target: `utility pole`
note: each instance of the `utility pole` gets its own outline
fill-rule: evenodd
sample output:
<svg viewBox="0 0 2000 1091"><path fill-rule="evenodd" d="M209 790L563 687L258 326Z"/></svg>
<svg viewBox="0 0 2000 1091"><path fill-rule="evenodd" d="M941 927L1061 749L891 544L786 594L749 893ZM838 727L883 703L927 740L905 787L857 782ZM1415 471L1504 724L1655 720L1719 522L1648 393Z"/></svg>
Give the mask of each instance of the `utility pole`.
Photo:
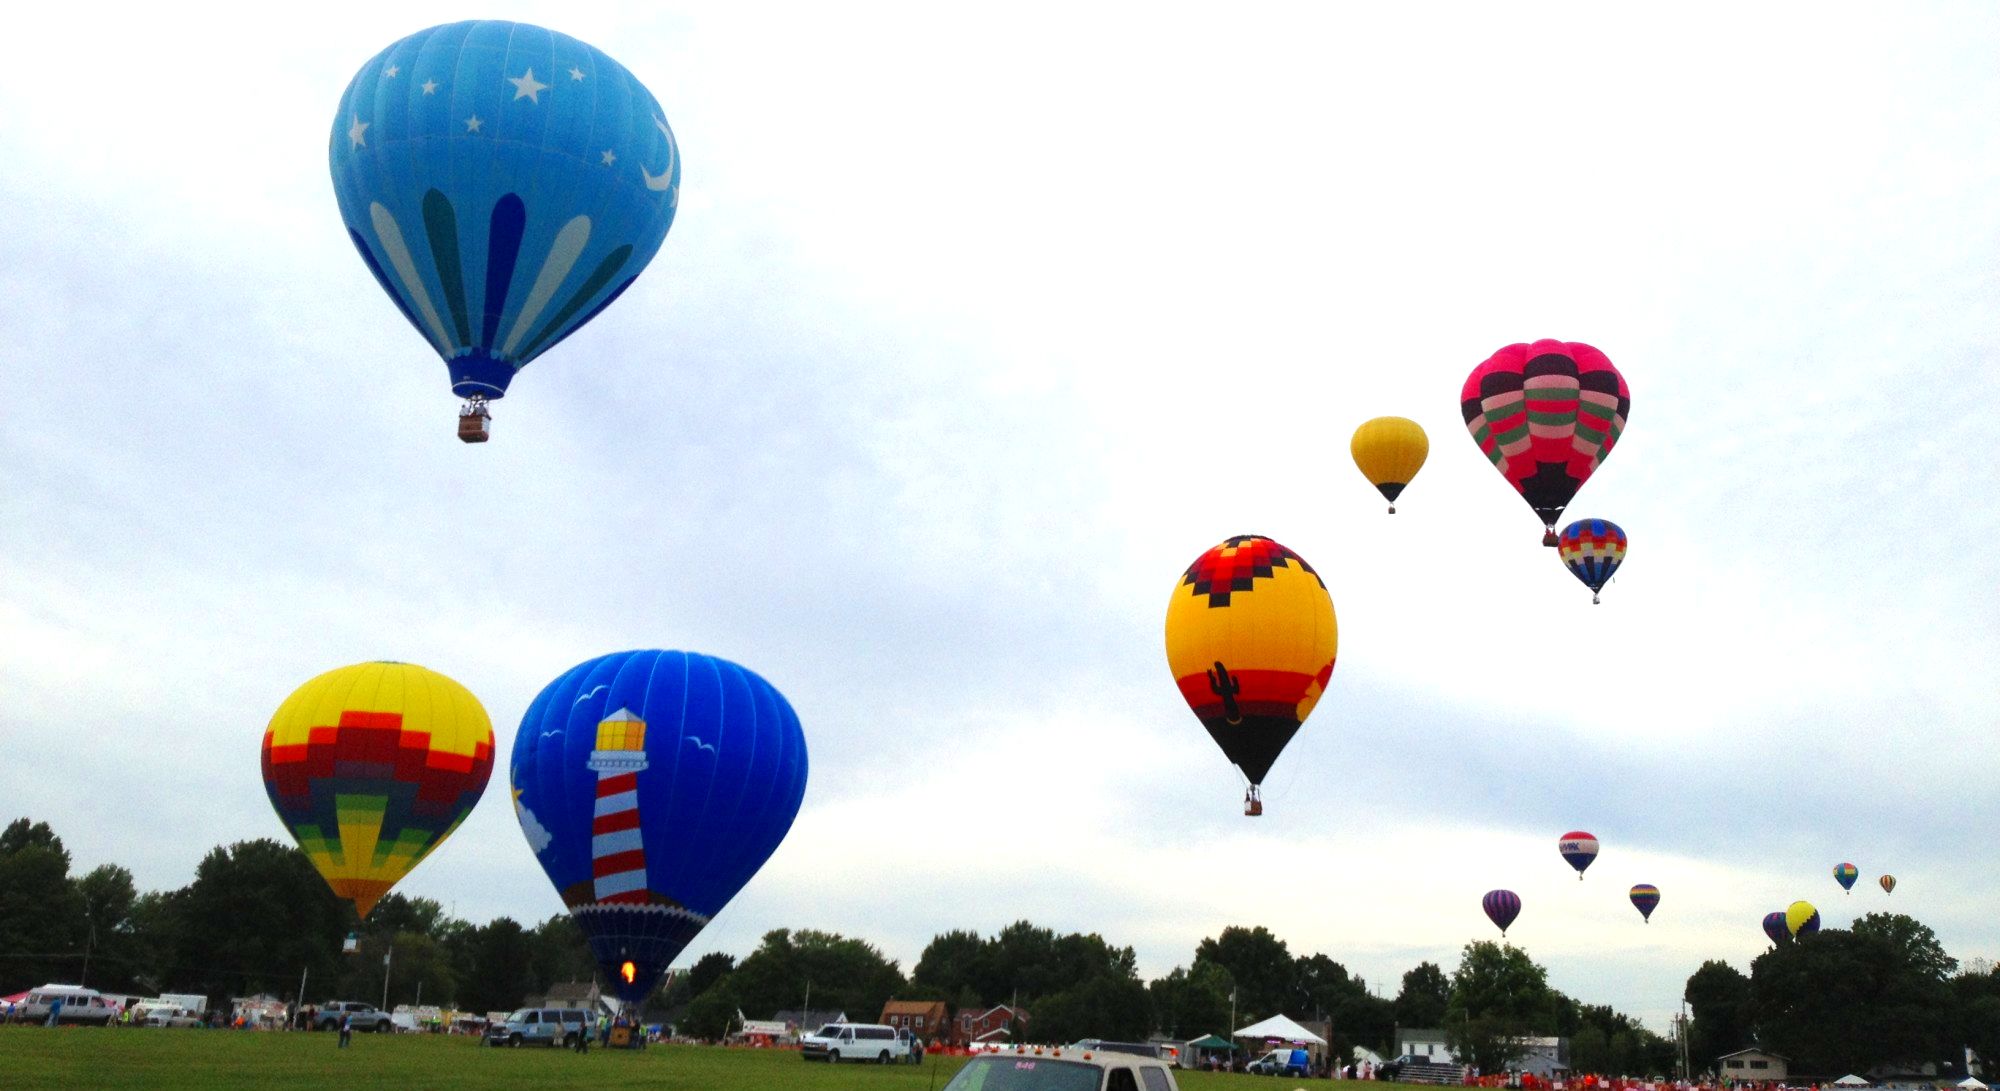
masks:
<svg viewBox="0 0 2000 1091"><path fill-rule="evenodd" d="M95 928L94 921L89 924L89 933L79 983L80 987L87 987L87 980L89 963L94 943Z"/></svg>
<svg viewBox="0 0 2000 1091"><path fill-rule="evenodd" d="M298 998L295 1008L295 1012L302 1011L304 1007L303 999L305 992L309 967L302 967L301 981L298 992Z"/></svg>
<svg viewBox="0 0 2000 1091"><path fill-rule="evenodd" d="M383 962L384 968L384 979L382 996L381 1009L384 1013L388 1013L388 998L390 978L392 966L393 946L393 938L391 938L385 953Z"/></svg>
<svg viewBox="0 0 2000 1091"><path fill-rule="evenodd" d="M804 1009L801 1014L802 1031L806 1029L803 1024L811 1020L810 997L812 983L809 977L806 981ZM816 1031L817 1027L810 1030Z"/></svg>

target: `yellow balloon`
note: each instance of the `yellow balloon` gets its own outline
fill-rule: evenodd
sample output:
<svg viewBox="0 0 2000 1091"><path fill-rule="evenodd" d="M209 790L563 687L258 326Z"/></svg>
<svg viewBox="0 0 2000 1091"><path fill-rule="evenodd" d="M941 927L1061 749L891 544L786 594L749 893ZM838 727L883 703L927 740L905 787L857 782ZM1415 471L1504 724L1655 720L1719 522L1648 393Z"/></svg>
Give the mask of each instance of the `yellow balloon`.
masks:
<svg viewBox="0 0 2000 1091"><path fill-rule="evenodd" d="M1786 921L1788 930L1795 938L1800 935L1800 929L1818 916L1816 908L1809 902L1802 900L1791 903L1786 912Z"/></svg>
<svg viewBox="0 0 2000 1091"><path fill-rule="evenodd" d="M376 901L456 828L478 800L493 765L494 737L486 711L466 688L444 675L410 664L371 661L320 674L294 691L273 715L262 742L262 769L272 805L336 895L353 903L359 916L366 917Z"/></svg>
<svg viewBox="0 0 2000 1091"><path fill-rule="evenodd" d="M1389 514L1395 514L1394 502L1423 466L1428 454L1427 433L1415 422L1404 417L1387 416L1370 419L1357 428L1351 440L1351 453L1358 468L1390 503Z"/></svg>

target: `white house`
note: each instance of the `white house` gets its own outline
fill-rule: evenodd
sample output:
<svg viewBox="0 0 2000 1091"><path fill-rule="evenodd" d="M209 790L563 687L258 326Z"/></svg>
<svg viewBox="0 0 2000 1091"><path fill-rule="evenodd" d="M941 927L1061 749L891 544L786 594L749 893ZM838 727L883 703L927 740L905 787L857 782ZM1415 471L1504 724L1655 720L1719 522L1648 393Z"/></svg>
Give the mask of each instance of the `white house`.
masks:
<svg viewBox="0 0 2000 1091"><path fill-rule="evenodd" d="M1754 1047L1724 1055L1717 1059L1717 1068L1720 1075L1734 1080L1771 1081L1784 1082L1788 1077L1788 1060L1780 1055Z"/></svg>
<svg viewBox="0 0 2000 1091"><path fill-rule="evenodd" d="M1425 1059L1426 1063L1445 1064L1454 1064L1458 1063L1448 1047L1444 1030L1438 1029L1398 1028L1396 1035L1396 1055L1401 1056L1412 1056Z"/></svg>

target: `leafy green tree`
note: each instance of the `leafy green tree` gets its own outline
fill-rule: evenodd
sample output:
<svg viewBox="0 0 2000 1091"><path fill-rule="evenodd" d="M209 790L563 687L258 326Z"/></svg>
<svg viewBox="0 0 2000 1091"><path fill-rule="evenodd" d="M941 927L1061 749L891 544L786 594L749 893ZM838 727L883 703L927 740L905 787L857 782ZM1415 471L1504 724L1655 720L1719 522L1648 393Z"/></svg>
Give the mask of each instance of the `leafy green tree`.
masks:
<svg viewBox="0 0 2000 1091"><path fill-rule="evenodd" d="M1198 963L1191 969L1177 967L1166 976L1151 983L1149 991L1158 1026L1172 1035L1185 1038L1214 1033L1227 1037L1235 1028L1227 1026L1230 1013L1229 993L1232 983L1226 970L1213 963Z"/></svg>
<svg viewBox="0 0 2000 1091"><path fill-rule="evenodd" d="M1711 960L1704 963L1686 982L1684 994L1692 1018L1688 1031L1690 1065L1694 1071L1711 1071L1717 1058L1751 1045L1751 979L1723 961Z"/></svg>
<svg viewBox="0 0 2000 1091"><path fill-rule="evenodd" d="M1053 1042L1067 1042L1089 1037L1117 1040L1143 1040L1153 1028L1153 1012L1146 988L1134 978L1106 974L1095 977L1065 990L1038 999L1032 1011L1033 1030L1037 1039Z"/></svg>
<svg viewBox="0 0 2000 1091"><path fill-rule="evenodd" d="M922 952L911 976L912 985L950 998L969 990L982 1003L1004 1000L1006 996L987 996L980 993L981 986L988 983L991 976L986 967L988 944L973 931L952 930L935 936Z"/></svg>
<svg viewBox="0 0 2000 1091"><path fill-rule="evenodd" d="M733 987L734 974L723 978L691 1000L676 1029L681 1033L704 1040L715 1041L723 1039L736 1028L740 1003Z"/></svg>
<svg viewBox="0 0 2000 1091"><path fill-rule="evenodd" d="M1557 997L1547 986L1545 969L1531 961L1522 949L1479 940L1464 947L1459 966L1453 977L1443 1028L1453 1055L1488 1072L1502 1072L1523 1054L1522 1039L1553 1023Z"/></svg>
<svg viewBox="0 0 2000 1091"><path fill-rule="evenodd" d="M1949 979L1958 969L1958 962L1947 955L1932 929L1907 915L1890 913L1869 913L1853 923L1851 930L1855 936L1876 938L1888 944L1894 951L1898 964L1909 971L1939 981Z"/></svg>
<svg viewBox="0 0 2000 1091"><path fill-rule="evenodd" d="M131 873L120 865L104 864L77 879L75 885L86 932L87 970L79 973L79 983L113 991L123 991L131 987L133 975L139 971L138 961L139 947L133 932L132 912L138 897Z"/></svg>
<svg viewBox="0 0 2000 1091"><path fill-rule="evenodd" d="M533 936L516 921L503 916L473 930L464 944L470 957L458 963L459 984L458 1005L473 1012L511 1011L522 1005L529 993L539 991L533 969Z"/></svg>
<svg viewBox="0 0 2000 1091"><path fill-rule="evenodd" d="M1965 1046L1972 1049L1984 1062L1990 1073L2000 1055L2000 971L1988 971L1983 973L1969 972L1958 975L1950 983L1953 996L1952 1011L1955 1017L1955 1037Z"/></svg>
<svg viewBox="0 0 2000 1091"><path fill-rule="evenodd" d="M392 935L377 930L361 937L357 951L349 955L339 983L340 998L382 1003L386 979L388 1011L402 1004L426 1003L442 1006L451 1005L456 997L457 983L448 954L437 940L422 932L401 932ZM386 965L384 956L392 954Z"/></svg>
<svg viewBox="0 0 2000 1091"><path fill-rule="evenodd" d="M10 993L52 980L73 980L80 967L89 932L83 920L84 904L68 874L70 855L48 824L20 818L0 832L0 955L0 986Z"/></svg>
<svg viewBox="0 0 2000 1091"><path fill-rule="evenodd" d="M1949 1029L1939 1016L1951 1003L1951 988L1934 974L1938 965L1918 946L1905 945L1879 929L1862 932L1827 930L1759 956L1752 965L1752 1012L1759 1044L1786 1056L1802 1071L1865 1071L1877 1065L1907 1065L1942 1060L1951 1048Z"/></svg>
<svg viewBox="0 0 2000 1091"><path fill-rule="evenodd" d="M1394 1018L1396 1025L1408 1028L1438 1028L1442 1026L1450 996L1450 981L1438 965L1424 960L1403 975L1400 991L1394 1002Z"/></svg>
<svg viewBox="0 0 2000 1091"><path fill-rule="evenodd" d="M198 864L194 881L171 904L175 910L173 958L165 973L184 991L199 991L218 1004L230 996L263 992L288 996L297 989L302 969L325 988L338 979L341 941L354 923L352 907L336 898L302 851L267 838L215 848Z"/></svg>
<svg viewBox="0 0 2000 1091"><path fill-rule="evenodd" d="M737 966L734 956L720 952L710 952L697 960L687 973L687 984L692 995L699 995L731 972Z"/></svg>
<svg viewBox="0 0 2000 1091"><path fill-rule="evenodd" d="M449 922L440 903L432 899L420 897L408 898L399 893L391 892L378 901L360 930L367 934L388 934L411 933L441 938Z"/></svg>
<svg viewBox="0 0 2000 1091"><path fill-rule="evenodd" d="M766 934L757 949L725 979L747 1018L767 1018L778 1010L801 1007L809 981L815 1007L844 1009L856 1018L870 1018L906 984L896 963L885 958L874 946L860 940L818 931L777 929Z"/></svg>
<svg viewBox="0 0 2000 1091"><path fill-rule="evenodd" d="M571 916L564 912L546 919L533 929L533 960L534 992L543 992L556 983L596 981L598 971L597 963L586 938Z"/></svg>
<svg viewBox="0 0 2000 1091"><path fill-rule="evenodd" d="M1215 964L1227 970L1237 989L1237 1010L1246 1020L1265 1018L1297 1006L1299 999L1294 961L1285 943L1261 926L1248 929L1231 925L1216 937L1203 939L1196 949L1195 962Z"/></svg>

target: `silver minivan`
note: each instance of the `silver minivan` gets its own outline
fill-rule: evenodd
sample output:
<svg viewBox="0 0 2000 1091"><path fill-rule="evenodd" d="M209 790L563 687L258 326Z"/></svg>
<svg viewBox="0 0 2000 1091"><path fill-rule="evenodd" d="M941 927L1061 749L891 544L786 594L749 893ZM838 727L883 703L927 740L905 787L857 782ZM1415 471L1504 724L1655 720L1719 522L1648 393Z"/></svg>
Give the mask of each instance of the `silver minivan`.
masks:
<svg viewBox="0 0 2000 1091"><path fill-rule="evenodd" d="M594 1024L593 1013L579 1009L524 1008L511 1013L504 1022L492 1024L484 1040L490 1046L520 1046L526 1044L574 1046L578 1036L590 1034Z"/></svg>

